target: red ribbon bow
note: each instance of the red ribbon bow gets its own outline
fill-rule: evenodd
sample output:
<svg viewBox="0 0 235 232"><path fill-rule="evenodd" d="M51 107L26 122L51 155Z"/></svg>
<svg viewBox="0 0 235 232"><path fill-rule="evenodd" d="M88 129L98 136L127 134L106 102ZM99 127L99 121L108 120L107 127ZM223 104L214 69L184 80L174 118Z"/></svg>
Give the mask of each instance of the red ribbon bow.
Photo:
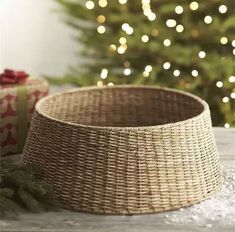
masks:
<svg viewBox="0 0 235 232"><path fill-rule="evenodd" d="M23 84L26 80L28 76L28 74L23 71L16 71L8 69L5 69L3 73L1 74L0 75L0 84Z"/></svg>

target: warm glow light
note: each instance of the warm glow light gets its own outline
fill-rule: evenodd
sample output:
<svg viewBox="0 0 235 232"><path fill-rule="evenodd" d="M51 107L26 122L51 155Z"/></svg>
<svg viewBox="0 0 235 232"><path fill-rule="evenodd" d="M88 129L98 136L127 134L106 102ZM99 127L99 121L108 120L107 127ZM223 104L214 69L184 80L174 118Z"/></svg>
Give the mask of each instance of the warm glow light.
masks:
<svg viewBox="0 0 235 232"><path fill-rule="evenodd" d="M228 43L228 38L226 37L222 37L220 40L221 44L225 45L226 44Z"/></svg>
<svg viewBox="0 0 235 232"><path fill-rule="evenodd" d="M222 100L224 103L228 103L229 102L229 98L227 97L223 97Z"/></svg>
<svg viewBox="0 0 235 232"><path fill-rule="evenodd" d="M207 25L208 24L212 23L212 19L213 20L211 16L208 15L204 17L204 21Z"/></svg>
<svg viewBox="0 0 235 232"><path fill-rule="evenodd" d="M102 34L106 31L105 27L101 25L102 26L98 26L97 29L98 33Z"/></svg>
<svg viewBox="0 0 235 232"><path fill-rule="evenodd" d="M93 9L95 5L93 1L87 1L85 5L87 9L91 10L92 9Z"/></svg>
<svg viewBox="0 0 235 232"><path fill-rule="evenodd" d="M130 27L128 23L123 23L122 26L122 30L125 31Z"/></svg>
<svg viewBox="0 0 235 232"><path fill-rule="evenodd" d="M112 51L116 51L116 45L112 44L109 46L110 51L111 50Z"/></svg>
<svg viewBox="0 0 235 232"><path fill-rule="evenodd" d="M127 3L127 0L119 0L120 5L121 4L123 4Z"/></svg>
<svg viewBox="0 0 235 232"><path fill-rule="evenodd" d="M171 28L171 27L175 27L176 25L176 20L172 19L169 19L166 21L166 25Z"/></svg>
<svg viewBox="0 0 235 232"><path fill-rule="evenodd" d="M206 57L206 53L204 51L200 51L198 54L199 58L203 58L202 59Z"/></svg>
<svg viewBox="0 0 235 232"><path fill-rule="evenodd" d="M144 70L143 75L144 77L148 77L149 76L149 72L145 71Z"/></svg>
<svg viewBox="0 0 235 232"><path fill-rule="evenodd" d="M182 14L184 9L183 8L183 7L179 5L175 7L175 12L178 14Z"/></svg>
<svg viewBox="0 0 235 232"><path fill-rule="evenodd" d="M191 75L192 73L193 78L194 77L198 76L198 71L196 70L192 70Z"/></svg>
<svg viewBox="0 0 235 232"><path fill-rule="evenodd" d="M120 46L119 48L118 46L117 52L120 54L124 54L126 50L126 48L122 46Z"/></svg>
<svg viewBox="0 0 235 232"><path fill-rule="evenodd" d="M163 68L166 70L168 70L171 66L170 62L166 62L163 64Z"/></svg>
<svg viewBox="0 0 235 232"><path fill-rule="evenodd" d="M156 18L156 14L151 12L148 16L148 18L150 21L154 21Z"/></svg>
<svg viewBox="0 0 235 232"><path fill-rule="evenodd" d="M109 81L108 86L114 86L114 83L110 82Z"/></svg>
<svg viewBox="0 0 235 232"><path fill-rule="evenodd" d="M122 23L122 30L124 31L129 35L131 35L132 34L134 30L133 29L128 23L124 23L123 25Z"/></svg>
<svg viewBox="0 0 235 232"><path fill-rule="evenodd" d="M152 66L151 65L147 65L145 68L146 73L147 72L151 72L152 70Z"/></svg>
<svg viewBox="0 0 235 232"><path fill-rule="evenodd" d="M233 55L235 55L235 49L233 49Z"/></svg>
<svg viewBox="0 0 235 232"><path fill-rule="evenodd" d="M180 33L183 32L184 28L183 25L177 25L176 27L176 31Z"/></svg>
<svg viewBox="0 0 235 232"><path fill-rule="evenodd" d="M105 16L101 15L100 14L97 18L97 22L100 23L104 23L105 21Z"/></svg>
<svg viewBox="0 0 235 232"><path fill-rule="evenodd" d="M227 7L224 5L220 5L219 7L219 11L222 15L223 14L227 12Z"/></svg>
<svg viewBox="0 0 235 232"><path fill-rule="evenodd" d="M229 82L232 83L234 83L235 81L235 76L230 76L229 78Z"/></svg>
<svg viewBox="0 0 235 232"><path fill-rule="evenodd" d="M233 40L231 44L234 48L235 46L235 40Z"/></svg>
<svg viewBox="0 0 235 232"><path fill-rule="evenodd" d="M191 11L192 9L193 11L198 9L199 8L199 4L195 1L194 1L192 3L191 1L189 8L190 6Z"/></svg>
<svg viewBox="0 0 235 232"><path fill-rule="evenodd" d="M225 123L224 126L225 128L229 128L230 127L229 123Z"/></svg>
<svg viewBox="0 0 235 232"><path fill-rule="evenodd" d="M97 84L97 86L102 87L103 86L103 82L102 81L98 81Z"/></svg>
<svg viewBox="0 0 235 232"><path fill-rule="evenodd" d="M121 44L125 44L127 42L126 38L122 37L119 39L119 43Z"/></svg>
<svg viewBox="0 0 235 232"><path fill-rule="evenodd" d="M235 92L232 92L230 95L232 99L235 99Z"/></svg>
<svg viewBox="0 0 235 232"><path fill-rule="evenodd" d="M218 88L222 88L223 86L223 82L222 81L218 81L217 80L216 85Z"/></svg>
<svg viewBox="0 0 235 232"><path fill-rule="evenodd" d="M106 7L108 3L107 4L107 0L99 0L98 4L99 4L100 7Z"/></svg>
<svg viewBox="0 0 235 232"><path fill-rule="evenodd" d="M175 71L174 69L173 75L177 77L180 75L180 71L176 69Z"/></svg>
<svg viewBox="0 0 235 232"><path fill-rule="evenodd" d="M129 68L125 68L123 72L125 76L126 75L127 76L131 74L131 69Z"/></svg>
<svg viewBox="0 0 235 232"><path fill-rule="evenodd" d="M133 34L133 30L134 31L132 27L129 27L126 31L127 34L129 35Z"/></svg>
<svg viewBox="0 0 235 232"><path fill-rule="evenodd" d="M149 37L147 35L143 35L141 38L142 42L147 43L149 41Z"/></svg>
<svg viewBox="0 0 235 232"><path fill-rule="evenodd" d="M164 46L168 46L167 47L171 45L171 41L169 39L165 39L163 42Z"/></svg>
<svg viewBox="0 0 235 232"><path fill-rule="evenodd" d="M108 75L108 70L104 68L104 70L103 68L100 75L101 79L106 79Z"/></svg>

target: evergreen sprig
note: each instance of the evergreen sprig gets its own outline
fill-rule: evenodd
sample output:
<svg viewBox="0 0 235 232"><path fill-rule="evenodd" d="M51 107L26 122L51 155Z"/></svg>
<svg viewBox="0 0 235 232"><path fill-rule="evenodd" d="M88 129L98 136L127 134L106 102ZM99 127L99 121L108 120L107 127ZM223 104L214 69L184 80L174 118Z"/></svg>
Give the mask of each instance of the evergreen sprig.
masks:
<svg viewBox="0 0 235 232"><path fill-rule="evenodd" d="M56 204L55 200L53 198L52 189L50 185L46 182L41 179L42 169L35 165L21 165L14 163L8 159L1 158L0 162L1 166L0 179L0 209L1 217L17 217L19 211L26 210L32 212L39 212L50 209L55 208Z"/></svg>

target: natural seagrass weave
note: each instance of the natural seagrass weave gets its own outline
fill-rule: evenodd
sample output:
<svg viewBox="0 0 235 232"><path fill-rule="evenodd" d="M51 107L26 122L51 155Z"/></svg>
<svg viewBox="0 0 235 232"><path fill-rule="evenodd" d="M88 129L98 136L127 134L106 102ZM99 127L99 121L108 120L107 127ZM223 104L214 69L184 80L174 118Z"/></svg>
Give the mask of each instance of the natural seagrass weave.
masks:
<svg viewBox="0 0 235 232"><path fill-rule="evenodd" d="M214 194L219 188L222 182L222 175L211 123L209 108L206 102L193 95L175 90L157 87L131 86L115 86L113 87L93 87L83 88L47 97L37 103L23 155L22 162L39 164L43 167L45 180L52 184L56 196L65 208L81 211L110 214L136 214L156 212L174 209L194 204L203 200Z"/></svg>

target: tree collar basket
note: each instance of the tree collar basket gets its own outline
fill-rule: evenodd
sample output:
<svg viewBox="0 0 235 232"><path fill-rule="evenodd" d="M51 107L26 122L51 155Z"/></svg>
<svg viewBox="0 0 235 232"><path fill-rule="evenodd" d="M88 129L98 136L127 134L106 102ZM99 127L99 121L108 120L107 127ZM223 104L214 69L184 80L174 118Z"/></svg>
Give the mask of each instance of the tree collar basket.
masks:
<svg viewBox="0 0 235 232"><path fill-rule="evenodd" d="M206 102L193 95L172 89L157 87L131 86L116 86L112 87L95 87L81 88L71 91L46 97L37 103L23 155L22 162L40 164L44 170L44 179L53 185L55 195L65 208L79 211L109 214L138 214L165 211L187 206L197 203L213 195L220 187L223 179L212 128L209 108Z"/></svg>

